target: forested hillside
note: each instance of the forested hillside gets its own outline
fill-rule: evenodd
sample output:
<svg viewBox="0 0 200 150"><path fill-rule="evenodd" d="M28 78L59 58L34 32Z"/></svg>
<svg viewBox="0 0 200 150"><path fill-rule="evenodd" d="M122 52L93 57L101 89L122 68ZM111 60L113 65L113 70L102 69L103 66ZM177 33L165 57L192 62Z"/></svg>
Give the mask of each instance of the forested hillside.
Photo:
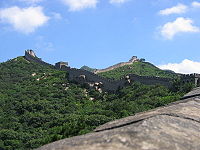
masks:
<svg viewBox="0 0 200 150"><path fill-rule="evenodd" d="M150 86L143 85L139 83L135 83L121 90L114 94L102 93L92 90L88 90L77 84L67 82L67 72L56 70L52 68L29 62L22 57L19 57L12 60L0 64L0 145L0 149L11 150L15 150L32 149L51 142L64 138L87 133L91 131L98 126L109 121L132 115L139 112L144 111L168 104L179 99L183 94L193 87L190 85L185 85L180 88L176 86L172 90L158 85ZM146 65L140 64L142 68L146 68L143 72L138 71L137 74L145 75L145 70L148 70ZM149 74L154 75L150 73L152 68L149 68ZM105 76L114 77L108 74ZM120 76L116 73L117 78ZM177 81L176 85L180 85Z"/></svg>
<svg viewBox="0 0 200 150"><path fill-rule="evenodd" d="M122 78L126 75L131 74L135 74L143 76L154 76L168 78L177 78L177 74L176 74L171 71L165 71L158 68L152 64L147 62L135 62L131 65L128 65L117 68L106 72L98 73L101 76L114 79L118 79Z"/></svg>
<svg viewBox="0 0 200 150"><path fill-rule="evenodd" d="M87 66L83 65L85 66L83 66L79 69L82 69L90 72L94 72L96 69L95 68L91 68Z"/></svg>

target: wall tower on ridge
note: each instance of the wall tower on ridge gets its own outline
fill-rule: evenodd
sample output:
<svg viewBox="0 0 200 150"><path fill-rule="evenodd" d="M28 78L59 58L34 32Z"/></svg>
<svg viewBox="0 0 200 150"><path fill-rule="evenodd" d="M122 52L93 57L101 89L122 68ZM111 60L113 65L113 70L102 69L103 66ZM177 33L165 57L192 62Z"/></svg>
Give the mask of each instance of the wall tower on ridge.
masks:
<svg viewBox="0 0 200 150"><path fill-rule="evenodd" d="M132 56L132 58L128 61L131 62L136 62L140 60L136 57L138 56Z"/></svg>
<svg viewBox="0 0 200 150"><path fill-rule="evenodd" d="M62 67L67 67L68 66L68 62L64 62L60 61L62 62L57 62L55 65L56 68L59 69L64 68Z"/></svg>
<svg viewBox="0 0 200 150"><path fill-rule="evenodd" d="M36 55L33 50L26 50L26 54L27 53L32 56L35 57L36 57Z"/></svg>

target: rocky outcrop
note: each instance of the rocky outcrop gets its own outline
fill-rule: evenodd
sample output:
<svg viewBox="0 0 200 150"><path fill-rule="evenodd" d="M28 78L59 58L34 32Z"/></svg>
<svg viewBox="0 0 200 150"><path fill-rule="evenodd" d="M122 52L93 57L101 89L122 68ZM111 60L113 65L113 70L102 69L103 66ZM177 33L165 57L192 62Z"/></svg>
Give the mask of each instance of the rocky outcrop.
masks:
<svg viewBox="0 0 200 150"><path fill-rule="evenodd" d="M200 88L196 88L191 92L186 95L183 99L177 102L171 104L167 106L158 108L147 112L137 114L133 116L110 122L99 127L92 133L84 135L61 140L44 146L37 150L199 150L200 148Z"/></svg>

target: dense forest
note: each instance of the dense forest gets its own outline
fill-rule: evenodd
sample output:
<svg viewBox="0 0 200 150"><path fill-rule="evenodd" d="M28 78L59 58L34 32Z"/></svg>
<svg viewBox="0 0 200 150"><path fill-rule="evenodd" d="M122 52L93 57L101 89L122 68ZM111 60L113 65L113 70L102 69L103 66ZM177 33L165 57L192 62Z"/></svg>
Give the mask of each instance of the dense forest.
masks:
<svg viewBox="0 0 200 150"><path fill-rule="evenodd" d="M135 83L127 87L120 90L116 94L106 93L100 93L94 90L89 90L77 84L68 82L67 79L68 74L66 72L27 61L23 57L19 57L0 64L0 145L0 149L7 150L14 150L33 149L54 141L65 138L83 134L90 132L98 126L110 121L135 114L136 113L149 110L176 101L193 87L192 83L183 85L177 80L174 84L173 88L168 89L168 88L158 85L150 86L143 85L139 83ZM146 68L143 72L133 72L142 75L162 75L149 68L141 64L141 67ZM109 73L104 76L113 78L114 76ZM118 71L116 78L120 76Z"/></svg>

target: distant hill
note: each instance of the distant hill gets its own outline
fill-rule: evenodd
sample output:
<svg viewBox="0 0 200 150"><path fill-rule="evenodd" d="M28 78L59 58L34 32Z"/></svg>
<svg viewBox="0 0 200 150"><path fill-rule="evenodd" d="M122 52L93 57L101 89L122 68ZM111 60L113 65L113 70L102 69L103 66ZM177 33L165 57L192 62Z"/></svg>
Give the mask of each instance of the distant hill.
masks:
<svg viewBox="0 0 200 150"><path fill-rule="evenodd" d="M164 69L163 71L169 72L172 73L176 73L173 71L168 69Z"/></svg>
<svg viewBox="0 0 200 150"><path fill-rule="evenodd" d="M185 92L183 89L174 91L165 87L158 85L149 86L135 83L120 90L115 94L100 92L93 90L86 89L85 87L67 80L68 75L65 71L57 70L52 67L46 66L32 62L27 61L24 57L19 57L0 64L0 145L0 149L7 150L13 149L18 150L34 149L48 143L65 138L83 134L90 132L98 126L110 121L132 115L138 112L144 111L168 104L169 103L178 100ZM155 72L165 75L162 71L147 63L137 63L130 66L125 66L125 71L120 74L121 67L115 75L118 77L131 70L137 69L140 74L144 75L147 69L149 75L157 75Z"/></svg>
<svg viewBox="0 0 200 150"><path fill-rule="evenodd" d="M87 66L83 65L85 66L83 66L79 69L85 70L90 72L94 72L96 69L95 68L91 68Z"/></svg>
<svg viewBox="0 0 200 150"><path fill-rule="evenodd" d="M158 68L152 64L147 62L135 62L130 65L126 65L112 70L106 72L98 73L98 75L109 78L115 79L119 79L129 74L135 74L143 76L152 76L168 78L176 78L177 76L177 74L173 72L169 71L162 70Z"/></svg>

